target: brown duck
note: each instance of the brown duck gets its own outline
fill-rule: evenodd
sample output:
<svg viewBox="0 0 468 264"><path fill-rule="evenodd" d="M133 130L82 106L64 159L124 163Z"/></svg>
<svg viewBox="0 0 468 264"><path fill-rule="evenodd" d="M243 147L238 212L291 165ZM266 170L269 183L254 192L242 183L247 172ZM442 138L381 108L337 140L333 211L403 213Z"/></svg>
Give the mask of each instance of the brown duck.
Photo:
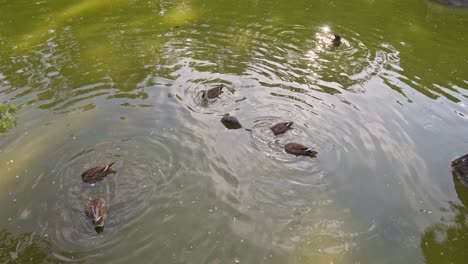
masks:
<svg viewBox="0 0 468 264"><path fill-rule="evenodd" d="M107 217L107 209L108 209L106 200L103 198L94 198L96 199L89 200L86 206L86 214L91 220L93 225L97 227L104 227L104 224Z"/></svg>
<svg viewBox="0 0 468 264"><path fill-rule="evenodd" d="M81 174L81 175L83 182L89 182L93 183L101 180L105 177L110 173L110 170L111 166L116 162L112 162L105 165L96 166L86 170L86 171Z"/></svg>
<svg viewBox="0 0 468 264"><path fill-rule="evenodd" d="M334 46L338 46L337 47L341 45L342 41L340 40L342 39L341 35L336 35L335 33L334 38L332 41L332 43Z"/></svg>
<svg viewBox="0 0 468 264"><path fill-rule="evenodd" d="M293 122L289 121L287 122L281 122L274 125L270 128L273 131L274 135L277 135L285 133L286 131L290 129L293 124Z"/></svg>
<svg viewBox="0 0 468 264"><path fill-rule="evenodd" d="M207 90L202 91L202 99L213 99L219 97L219 95L223 92L222 89L224 88L224 84L219 84L212 88Z"/></svg>
<svg viewBox="0 0 468 264"><path fill-rule="evenodd" d="M284 149L287 153L292 154L298 156L307 156L314 157L319 153L317 152L311 148L297 143L289 143L284 146Z"/></svg>

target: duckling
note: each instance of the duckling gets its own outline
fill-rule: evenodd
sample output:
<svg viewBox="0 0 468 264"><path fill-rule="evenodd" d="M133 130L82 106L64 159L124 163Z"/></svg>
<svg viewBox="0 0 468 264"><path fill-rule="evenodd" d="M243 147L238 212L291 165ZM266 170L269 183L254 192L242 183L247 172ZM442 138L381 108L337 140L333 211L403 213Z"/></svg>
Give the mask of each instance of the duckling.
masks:
<svg viewBox="0 0 468 264"><path fill-rule="evenodd" d="M290 129L293 124L293 122L289 121L287 122L281 122L274 125L270 128L273 132L275 136L281 134L285 133L286 131Z"/></svg>
<svg viewBox="0 0 468 264"><path fill-rule="evenodd" d="M93 183L101 180L110 173L110 170L111 166L116 162L112 162L105 165L101 165L93 167L88 169L84 172L81 175L83 182L89 182Z"/></svg>
<svg viewBox="0 0 468 264"><path fill-rule="evenodd" d="M332 44L337 47L341 45L342 41L340 40L342 39L341 35L336 35L335 33L334 38L332 41Z"/></svg>
<svg viewBox="0 0 468 264"><path fill-rule="evenodd" d="M104 224L107 217L107 209L108 209L106 200L103 198L94 198L96 199L89 200L86 206L86 216L90 218L94 226L102 228L104 227Z"/></svg>
<svg viewBox="0 0 468 264"><path fill-rule="evenodd" d="M314 157L319 153L317 152L311 148L308 147L301 144L295 143L289 143L285 145L284 148L287 153L292 154L298 156L307 156Z"/></svg>

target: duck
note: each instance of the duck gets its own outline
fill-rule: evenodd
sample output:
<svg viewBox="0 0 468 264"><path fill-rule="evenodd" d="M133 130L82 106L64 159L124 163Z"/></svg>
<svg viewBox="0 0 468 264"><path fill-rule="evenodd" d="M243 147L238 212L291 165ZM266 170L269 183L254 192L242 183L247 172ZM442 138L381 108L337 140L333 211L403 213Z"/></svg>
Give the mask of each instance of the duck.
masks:
<svg viewBox="0 0 468 264"><path fill-rule="evenodd" d="M289 121L287 122L281 122L274 125L270 128L273 132L275 136L278 135L285 133L286 131L290 129L293 124L293 122Z"/></svg>
<svg viewBox="0 0 468 264"><path fill-rule="evenodd" d="M225 87L224 84L219 84L212 88L207 90L202 91L202 99L213 99L219 97L219 96L223 91L221 90Z"/></svg>
<svg viewBox="0 0 468 264"><path fill-rule="evenodd" d="M238 119L236 117L232 116L224 116L223 118L222 116L221 123L228 129L237 129L242 128L242 126Z"/></svg>
<svg viewBox="0 0 468 264"><path fill-rule="evenodd" d="M90 168L83 172L81 175L83 182L88 182L93 183L99 181L100 181L106 177L111 171L110 169L115 162L112 162L105 165L101 165Z"/></svg>
<svg viewBox="0 0 468 264"><path fill-rule="evenodd" d="M96 198L88 201L86 207L86 215L91 221L93 225L97 227L102 228L104 227L105 221L107 218L107 212L108 208L106 200L103 198Z"/></svg>
<svg viewBox="0 0 468 264"><path fill-rule="evenodd" d="M315 157L318 153L318 152L309 147L303 145L298 143L289 143L284 146L284 149L287 153L292 154L298 156L306 156Z"/></svg>
<svg viewBox="0 0 468 264"><path fill-rule="evenodd" d="M334 38L332 41L332 44L335 46L340 46L342 42L341 41L342 38L341 35L336 35L335 33Z"/></svg>

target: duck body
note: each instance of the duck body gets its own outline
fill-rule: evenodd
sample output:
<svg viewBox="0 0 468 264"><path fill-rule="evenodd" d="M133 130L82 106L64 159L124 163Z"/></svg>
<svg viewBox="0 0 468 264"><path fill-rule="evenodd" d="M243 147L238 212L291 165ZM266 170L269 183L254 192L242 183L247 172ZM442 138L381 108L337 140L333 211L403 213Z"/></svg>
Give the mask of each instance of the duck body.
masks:
<svg viewBox="0 0 468 264"><path fill-rule="evenodd" d="M106 200L103 198L94 198L96 199L89 200L86 206L86 213L87 217L91 220L92 224L97 227L104 227L105 220L107 219L107 212L108 208Z"/></svg>
<svg viewBox="0 0 468 264"><path fill-rule="evenodd" d="M202 96L202 98L211 99L217 98L223 92L222 89L224 88L224 84L219 84L221 85L217 85L214 87L205 91L203 91Z"/></svg>
<svg viewBox="0 0 468 264"><path fill-rule="evenodd" d="M454 160L451 163L452 170L457 176L463 184L467 187L468 187L468 154L465 155Z"/></svg>
<svg viewBox="0 0 468 264"><path fill-rule="evenodd" d="M284 149L287 153L292 154L298 156L307 156L314 157L318 154L316 151L309 147L305 146L301 144L295 143L289 143L284 146Z"/></svg>
<svg viewBox="0 0 468 264"><path fill-rule="evenodd" d="M88 169L84 172L81 175L83 182L89 182L93 183L101 180L109 174L111 167L115 162L112 162L105 165L101 165L93 167Z"/></svg>
<svg viewBox="0 0 468 264"><path fill-rule="evenodd" d="M336 35L335 33L334 38L332 41L332 44L335 46L340 46L342 42L341 39L343 38L339 35Z"/></svg>
<svg viewBox="0 0 468 264"><path fill-rule="evenodd" d="M293 122L289 121L287 122L281 122L274 125L270 128L273 132L275 136L278 135L285 133L286 131L290 129L293 124Z"/></svg>

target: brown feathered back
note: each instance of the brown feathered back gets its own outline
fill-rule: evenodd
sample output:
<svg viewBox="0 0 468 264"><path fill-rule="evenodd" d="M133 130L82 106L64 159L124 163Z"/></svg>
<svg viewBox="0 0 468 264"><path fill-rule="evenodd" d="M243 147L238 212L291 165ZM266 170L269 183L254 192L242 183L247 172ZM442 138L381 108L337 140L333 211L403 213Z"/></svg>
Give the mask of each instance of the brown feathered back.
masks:
<svg viewBox="0 0 468 264"><path fill-rule="evenodd" d="M285 133L286 131L290 129L293 124L293 122L289 121L287 122L281 122L274 125L270 128L273 131L274 135L277 135Z"/></svg>
<svg viewBox="0 0 468 264"><path fill-rule="evenodd" d="M110 171L111 166L116 162L112 162L108 164L96 166L88 169L81 174L82 180L85 182L94 182L102 180L103 178L107 176Z"/></svg>
<svg viewBox="0 0 468 264"><path fill-rule="evenodd" d="M287 153L292 154L298 156L308 156L315 157L317 154L317 152L311 148L297 143L289 143L285 145L284 148Z"/></svg>
<svg viewBox="0 0 468 264"><path fill-rule="evenodd" d="M106 219L107 219L107 203L105 199L103 198L94 198L96 199L89 200L86 206L86 214L91 220L93 224L94 225L98 227L103 227Z"/></svg>

